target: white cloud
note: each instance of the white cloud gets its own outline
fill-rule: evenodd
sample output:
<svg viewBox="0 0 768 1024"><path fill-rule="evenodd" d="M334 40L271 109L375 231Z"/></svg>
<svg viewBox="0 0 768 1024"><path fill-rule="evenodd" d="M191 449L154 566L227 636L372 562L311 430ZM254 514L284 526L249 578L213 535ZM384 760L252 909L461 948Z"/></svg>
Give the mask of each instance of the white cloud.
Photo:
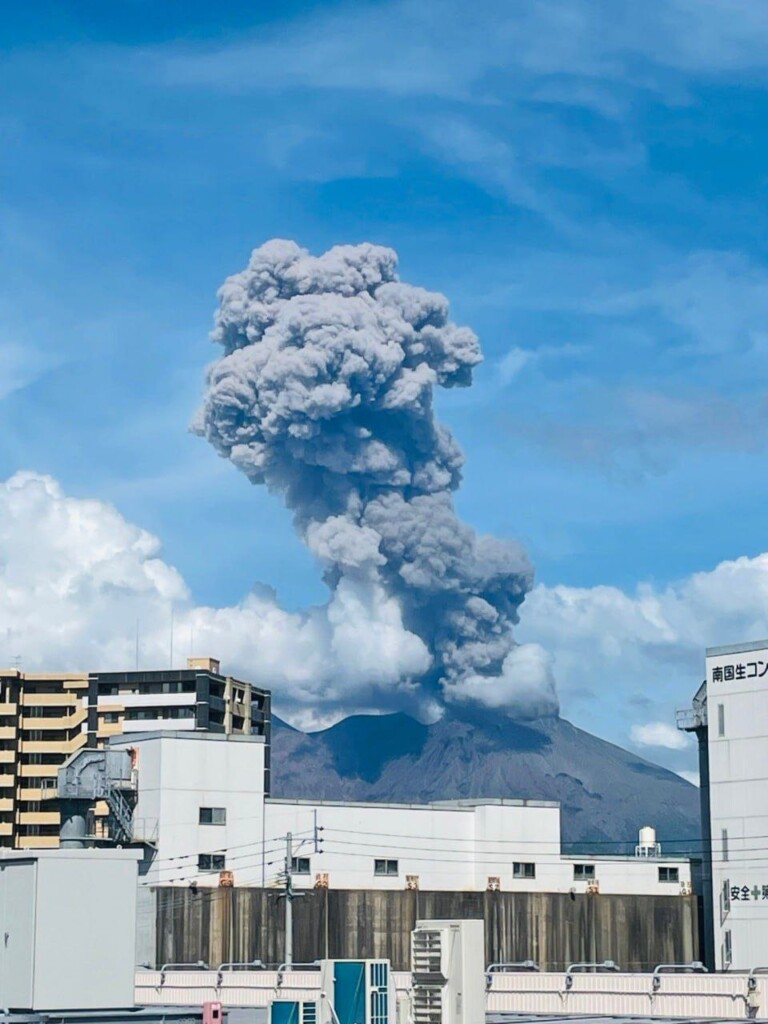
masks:
<svg viewBox="0 0 768 1024"><path fill-rule="evenodd" d="M505 657L501 674L493 677L473 675L450 681L444 685L444 692L447 700L461 703L467 701L480 704L485 707L507 711L514 709L516 718L521 719L527 718L532 719L552 713L552 708L558 704L551 655L538 644L530 643L516 646Z"/></svg>
<svg viewBox="0 0 768 1024"><path fill-rule="evenodd" d="M509 384L535 357L535 352L518 347L512 347L499 362L497 367L500 379L503 384Z"/></svg>
<svg viewBox="0 0 768 1024"><path fill-rule="evenodd" d="M699 572L663 587L643 583L630 592L609 586L585 588L538 585L524 602L518 634L521 640L539 643L554 655L563 715L585 727L625 745L630 739L671 751L666 761L685 755L687 763L674 767L694 768L696 750L675 731L674 709L687 706L704 676L704 648L720 644L759 640L768 636L768 553L722 562L710 571ZM640 712L653 726L632 727Z"/></svg>
<svg viewBox="0 0 768 1024"><path fill-rule="evenodd" d="M9 342L0 344L0 400L4 399L14 392L27 386L40 376L44 371L52 366L54 362L32 347L25 346L16 343Z"/></svg>
<svg viewBox="0 0 768 1024"><path fill-rule="evenodd" d="M534 349L528 349L520 347L512 347L499 361L496 367L500 384L506 385L519 375L525 367L534 365L546 361L559 361L583 355L589 351L586 346L571 344L559 345L544 345Z"/></svg>
<svg viewBox="0 0 768 1024"><path fill-rule="evenodd" d="M660 721L633 725L630 734L632 741L639 746L644 747L666 748L672 750L684 750L689 746L690 741L686 734L681 732L667 722Z"/></svg>
<svg viewBox="0 0 768 1024"><path fill-rule="evenodd" d="M314 89L362 89L394 96L488 97L494 75L503 75L506 87L512 74L592 87L586 98L594 106L597 93L618 82L640 91L670 92L676 99L679 89L669 82L670 72L722 75L735 73L759 79L764 76L764 52L768 36L768 18L760 5L748 0L670 0L629 7L622 18L613 17L612 4L593 0L534 0L526 4L506 4L497 0L481 0L470 7L451 0L436 3L397 0L372 7L348 6L289 21L275 29L216 45L159 47L142 53L141 68L162 76L165 84L206 86L235 92L310 87ZM564 99L572 104L581 98L564 90Z"/></svg>
<svg viewBox="0 0 768 1024"><path fill-rule="evenodd" d="M398 604L373 581L342 581L329 605L294 614L279 607L268 588L250 594L238 605L222 608L196 606L180 573L162 560L159 540L126 520L116 510L103 502L67 497L53 478L22 471L0 485L0 663L13 664L17 657L28 670L120 669L134 666L137 620L140 625L140 660L142 667L165 667L169 660L172 615L175 640L175 665L182 665L190 649L220 658L227 670L274 690L278 709L303 725L322 724L356 710L405 706L419 712L423 698L407 680L426 671L431 659L421 639L404 628Z"/></svg>
<svg viewBox="0 0 768 1024"><path fill-rule="evenodd" d="M409 681L426 670L430 658L421 640L404 628L398 605L364 575L339 587L331 604L296 613L281 608L268 588L257 589L235 605L219 608L196 605L180 572L162 560L159 539L130 523L107 503L70 497L49 477L23 471L0 485L0 663L12 664L18 655L26 669L118 669L134 665L137 619L141 630L140 664L148 668L168 665L172 610L175 630L175 664L181 665L190 651L220 657L226 669L274 690L279 711L302 725L320 724L354 711L407 708L425 715L424 698ZM490 688L481 676L447 686L446 696L457 702L473 700L498 709L525 700L526 693L554 692L555 673L564 715L587 729L617 741L652 747L678 771L695 768L695 750L674 727L674 709L688 704L703 675L705 646L768 636L768 554L731 560L662 588L643 583L630 593L614 587L537 586L522 605L519 646L508 657L503 675ZM533 698L527 713L537 714Z"/></svg>

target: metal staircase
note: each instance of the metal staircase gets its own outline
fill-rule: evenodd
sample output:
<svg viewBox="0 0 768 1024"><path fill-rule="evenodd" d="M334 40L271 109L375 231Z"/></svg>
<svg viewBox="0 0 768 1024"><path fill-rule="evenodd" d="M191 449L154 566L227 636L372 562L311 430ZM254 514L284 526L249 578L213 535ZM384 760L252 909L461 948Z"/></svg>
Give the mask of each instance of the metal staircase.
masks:
<svg viewBox="0 0 768 1024"><path fill-rule="evenodd" d="M132 765L130 753L126 750L119 750L84 748L72 755L59 770L56 788L50 788L44 796L58 799L61 811L61 845L83 845L104 842L116 845L134 843L134 813L138 792L137 774ZM96 835L94 810L97 801L104 801L108 809L108 834Z"/></svg>

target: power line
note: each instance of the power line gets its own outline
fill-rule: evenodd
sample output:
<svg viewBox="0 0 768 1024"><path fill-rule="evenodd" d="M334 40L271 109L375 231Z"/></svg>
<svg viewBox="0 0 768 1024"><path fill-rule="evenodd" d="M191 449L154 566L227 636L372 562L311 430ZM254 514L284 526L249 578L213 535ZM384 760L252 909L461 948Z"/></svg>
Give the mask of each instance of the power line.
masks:
<svg viewBox="0 0 768 1024"><path fill-rule="evenodd" d="M514 839L450 836L440 836L430 835L422 837L431 841L449 842L496 843L519 846L520 845L539 844L541 840ZM390 838L413 838L412 834L406 834L389 832L383 833L366 830L344 829L325 826L324 830L328 832L356 835L376 836ZM590 846L632 846L637 845L634 841L626 840L596 840L588 842ZM667 838L657 838L657 842L666 844L675 843L683 844L704 843L704 839L684 838L673 839ZM560 847L566 845L588 844L586 840L565 840L560 839L550 841ZM768 835L749 837L768 839ZM423 805L425 809L431 809L431 805Z"/></svg>

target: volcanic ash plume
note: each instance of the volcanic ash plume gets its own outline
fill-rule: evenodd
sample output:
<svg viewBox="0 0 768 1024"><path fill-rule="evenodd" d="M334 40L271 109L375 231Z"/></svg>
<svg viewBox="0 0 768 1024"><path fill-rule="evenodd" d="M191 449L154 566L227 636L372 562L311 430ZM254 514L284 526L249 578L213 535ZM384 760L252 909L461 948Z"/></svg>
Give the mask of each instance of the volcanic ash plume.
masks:
<svg viewBox="0 0 768 1024"><path fill-rule="evenodd" d="M463 456L449 431L434 418L433 387L468 386L482 355L474 332L450 322L446 297L398 281L396 253L372 244L334 247L318 258L288 241L274 240L255 250L246 269L228 279L221 289L214 335L225 354L209 369L205 401L195 428L254 482L282 495L302 537L321 564L332 596L326 614L339 616L347 604L395 608L403 627L390 633L407 647L397 687L418 705L465 700L504 709L518 718L556 712L557 704L548 656L535 645L516 646L512 630L519 606L532 584L532 569L523 551L513 543L478 535L455 515L451 494L460 484ZM369 640L364 629L355 641L364 647Z"/></svg>

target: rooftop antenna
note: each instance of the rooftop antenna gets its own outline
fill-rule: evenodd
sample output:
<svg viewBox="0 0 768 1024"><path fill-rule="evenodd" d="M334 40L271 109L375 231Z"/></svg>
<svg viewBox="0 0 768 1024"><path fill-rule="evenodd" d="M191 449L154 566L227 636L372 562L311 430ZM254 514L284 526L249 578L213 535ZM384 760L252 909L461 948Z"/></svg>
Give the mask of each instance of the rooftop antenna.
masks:
<svg viewBox="0 0 768 1024"><path fill-rule="evenodd" d="M173 656L174 634L174 610L171 606L170 631L170 647L169 668L173 668Z"/></svg>
<svg viewBox="0 0 768 1024"><path fill-rule="evenodd" d="M140 620L137 616L136 623L135 648L135 670L138 671L139 669L139 660L140 638Z"/></svg>

